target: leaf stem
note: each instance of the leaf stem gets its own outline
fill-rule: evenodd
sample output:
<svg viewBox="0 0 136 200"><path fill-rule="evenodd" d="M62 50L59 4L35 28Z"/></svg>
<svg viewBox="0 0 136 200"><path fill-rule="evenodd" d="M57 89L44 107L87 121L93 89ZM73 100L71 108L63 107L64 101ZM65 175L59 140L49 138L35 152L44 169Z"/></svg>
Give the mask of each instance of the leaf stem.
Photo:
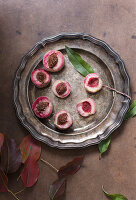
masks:
<svg viewBox="0 0 136 200"><path fill-rule="evenodd" d="M100 152L99 156L99 160L101 160L102 156Z"/></svg>
<svg viewBox="0 0 136 200"><path fill-rule="evenodd" d="M108 88L108 89L116 92L117 93L127 97L131 100L131 97L128 95L117 90L109 86L105 85L102 86L107 88Z"/></svg>
<svg viewBox="0 0 136 200"><path fill-rule="evenodd" d="M17 194L15 194L10 190L8 188L8 192L12 194L16 200L20 200L19 199L16 195Z"/></svg>
<svg viewBox="0 0 136 200"><path fill-rule="evenodd" d="M47 161L41 158L40 160L49 166L53 169L58 173L59 170L53 166Z"/></svg>
<svg viewBox="0 0 136 200"><path fill-rule="evenodd" d="M8 187L4 181L1 175L0 175L2 179L2 181L4 185L8 192L12 194L16 200L20 200L19 199L11 190L10 191Z"/></svg>
<svg viewBox="0 0 136 200"><path fill-rule="evenodd" d="M20 200L19 199L16 195L17 194L15 194L10 190L9 189L6 184L5 187L6 187L8 192L13 195L16 200Z"/></svg>
<svg viewBox="0 0 136 200"><path fill-rule="evenodd" d="M15 195L19 194L25 190L25 186L23 189L15 193Z"/></svg>
<svg viewBox="0 0 136 200"><path fill-rule="evenodd" d="M21 174L20 174L17 179L17 183L18 182L21 176Z"/></svg>

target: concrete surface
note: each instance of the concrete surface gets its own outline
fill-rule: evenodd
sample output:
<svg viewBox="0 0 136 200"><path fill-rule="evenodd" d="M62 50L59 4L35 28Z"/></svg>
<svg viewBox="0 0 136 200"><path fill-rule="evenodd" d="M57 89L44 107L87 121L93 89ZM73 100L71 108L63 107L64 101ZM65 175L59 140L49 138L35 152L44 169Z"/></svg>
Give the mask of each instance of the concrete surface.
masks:
<svg viewBox="0 0 136 200"><path fill-rule="evenodd" d="M44 37L56 34L62 32L85 32L106 41L110 46L118 52L125 62L131 79L132 96L136 99L136 68L135 64L136 46L136 0L71 0L12 0L0 0L0 131L11 137L15 138L19 144L28 131L23 128L16 116L13 106L12 95L12 85L15 71L23 55L34 46L34 44ZM108 151L100 162L98 158L99 156L97 146L90 147L82 150L55 150L43 144L42 157L46 159L51 163L58 168L78 155L85 154L84 166L75 176L71 177L68 181L66 194L64 200L104 200L108 199L104 195L101 189L101 185L104 185L106 190L113 193L121 193L127 196L129 200L136 200L136 194L136 118L123 123L121 127L112 134L112 143L109 151ZM49 185L58 177L54 171L39 161L40 171L40 176L37 184L32 188L26 190L19 195L20 200L38 200L49 199L48 194ZM9 183L10 187L13 191L17 191L22 188L21 182L16 183L16 178L19 173L11 175ZM9 194L0 194L0 200L11 200L14 198Z"/></svg>

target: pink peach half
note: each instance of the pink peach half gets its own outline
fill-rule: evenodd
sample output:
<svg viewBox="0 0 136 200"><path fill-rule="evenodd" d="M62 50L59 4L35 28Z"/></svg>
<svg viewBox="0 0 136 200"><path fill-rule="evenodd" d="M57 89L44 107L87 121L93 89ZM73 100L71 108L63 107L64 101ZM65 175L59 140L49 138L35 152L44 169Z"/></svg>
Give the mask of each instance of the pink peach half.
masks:
<svg viewBox="0 0 136 200"><path fill-rule="evenodd" d="M34 102L32 105L32 109L37 117L42 118L46 118L50 116L53 110L53 105L48 97L42 96L40 97L38 97Z"/></svg>
<svg viewBox="0 0 136 200"><path fill-rule="evenodd" d="M65 130L72 126L73 122L73 120L71 116L67 111L63 110L60 111L56 113L54 123L57 128L61 130Z"/></svg>
<svg viewBox="0 0 136 200"><path fill-rule="evenodd" d="M45 54L43 58L43 64L46 70L50 72L57 72L61 70L63 68L64 64L64 59L63 54L59 51L50 50L50 51Z"/></svg>
<svg viewBox="0 0 136 200"><path fill-rule="evenodd" d="M55 95L60 98L65 98L69 95L71 91L71 87L69 83L65 81L60 80L56 80L58 81L55 81L52 87L52 89Z"/></svg>
<svg viewBox="0 0 136 200"><path fill-rule="evenodd" d="M99 89L100 91L103 85L103 83L101 79L98 74L94 73L90 73L92 74L89 74L85 77L84 82L84 86L86 90L90 93L95 93L99 91Z"/></svg>
<svg viewBox="0 0 136 200"><path fill-rule="evenodd" d="M76 107L79 114L84 117L87 117L91 115L95 114L96 110L96 106L94 100L90 98L86 99L85 99L79 102Z"/></svg>
<svg viewBox="0 0 136 200"><path fill-rule="evenodd" d="M36 69L32 71L31 75L31 79L35 86L39 88L43 88L47 86L47 84L48 86L51 80L49 73L47 72L43 69Z"/></svg>

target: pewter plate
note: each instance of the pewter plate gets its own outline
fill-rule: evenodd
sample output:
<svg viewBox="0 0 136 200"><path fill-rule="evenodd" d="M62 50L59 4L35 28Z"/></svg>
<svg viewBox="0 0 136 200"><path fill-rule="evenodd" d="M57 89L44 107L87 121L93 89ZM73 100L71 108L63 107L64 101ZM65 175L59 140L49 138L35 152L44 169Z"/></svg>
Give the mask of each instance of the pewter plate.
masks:
<svg viewBox="0 0 136 200"><path fill-rule="evenodd" d="M104 88L99 92L95 94L90 94L85 91L83 83L84 77L77 72L69 61L65 49L65 45L66 45L78 52L82 57L85 60L93 67L94 71L100 75L104 84L114 88L129 95L130 95L130 84L129 77L124 64L119 55L112 50L106 43L89 35L80 33L72 34L68 34L64 33L59 35L44 39L37 43L23 58L16 72L14 82L14 102L18 117L24 125L35 138L53 147L61 148L63 149L85 147L90 145L97 144L107 137L117 128L121 125L124 116L128 109L130 100L126 97L114 93ZM44 54L51 49L62 51L65 59L65 67L60 73L51 73L51 82L50 86L44 89L37 89L32 83L30 77L32 71L36 68L43 68L42 59ZM34 100L40 96L46 96L50 98L54 106L54 110L52 116L48 119L38 119L34 114L31 108ZM66 131L60 131L56 129L53 123L55 113L63 109L67 110L72 115L74 122L72 127ZM89 97L95 100L97 110L96 114L87 118L84 118L79 115L76 110L76 105L79 101ZM54 81L60 79L70 82L72 90L71 93L66 99L60 99L55 96L52 91L51 88Z"/></svg>

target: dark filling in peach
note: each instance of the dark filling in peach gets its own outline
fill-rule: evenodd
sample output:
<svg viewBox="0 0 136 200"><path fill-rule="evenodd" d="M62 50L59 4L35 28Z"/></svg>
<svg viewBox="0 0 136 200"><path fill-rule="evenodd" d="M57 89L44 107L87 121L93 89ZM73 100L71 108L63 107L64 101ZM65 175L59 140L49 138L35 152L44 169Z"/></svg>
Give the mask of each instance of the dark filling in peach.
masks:
<svg viewBox="0 0 136 200"><path fill-rule="evenodd" d="M48 65L51 69L52 68L57 64L58 60L58 58L56 54L54 53L50 55L48 59Z"/></svg>
<svg viewBox="0 0 136 200"><path fill-rule="evenodd" d="M48 107L49 103L47 102L39 102L37 106L37 111L38 109L39 113L44 112L47 107Z"/></svg>
<svg viewBox="0 0 136 200"><path fill-rule="evenodd" d="M64 114L60 114L58 118L58 124L61 125L65 124L67 121L67 113L62 113Z"/></svg>
<svg viewBox="0 0 136 200"><path fill-rule="evenodd" d="M67 89L66 84L64 83L59 83L57 86L56 90L59 95L61 95L65 93Z"/></svg>
<svg viewBox="0 0 136 200"><path fill-rule="evenodd" d="M89 83L88 81L88 86L93 87L97 87L99 83L99 79L97 78L90 78Z"/></svg>
<svg viewBox="0 0 136 200"><path fill-rule="evenodd" d="M45 78L46 78L44 73L42 72L38 72L36 76L37 80L42 83L44 83Z"/></svg>
<svg viewBox="0 0 136 200"><path fill-rule="evenodd" d="M90 112L91 110L91 104L89 102L85 101L84 103L83 101L82 108L84 112Z"/></svg>

